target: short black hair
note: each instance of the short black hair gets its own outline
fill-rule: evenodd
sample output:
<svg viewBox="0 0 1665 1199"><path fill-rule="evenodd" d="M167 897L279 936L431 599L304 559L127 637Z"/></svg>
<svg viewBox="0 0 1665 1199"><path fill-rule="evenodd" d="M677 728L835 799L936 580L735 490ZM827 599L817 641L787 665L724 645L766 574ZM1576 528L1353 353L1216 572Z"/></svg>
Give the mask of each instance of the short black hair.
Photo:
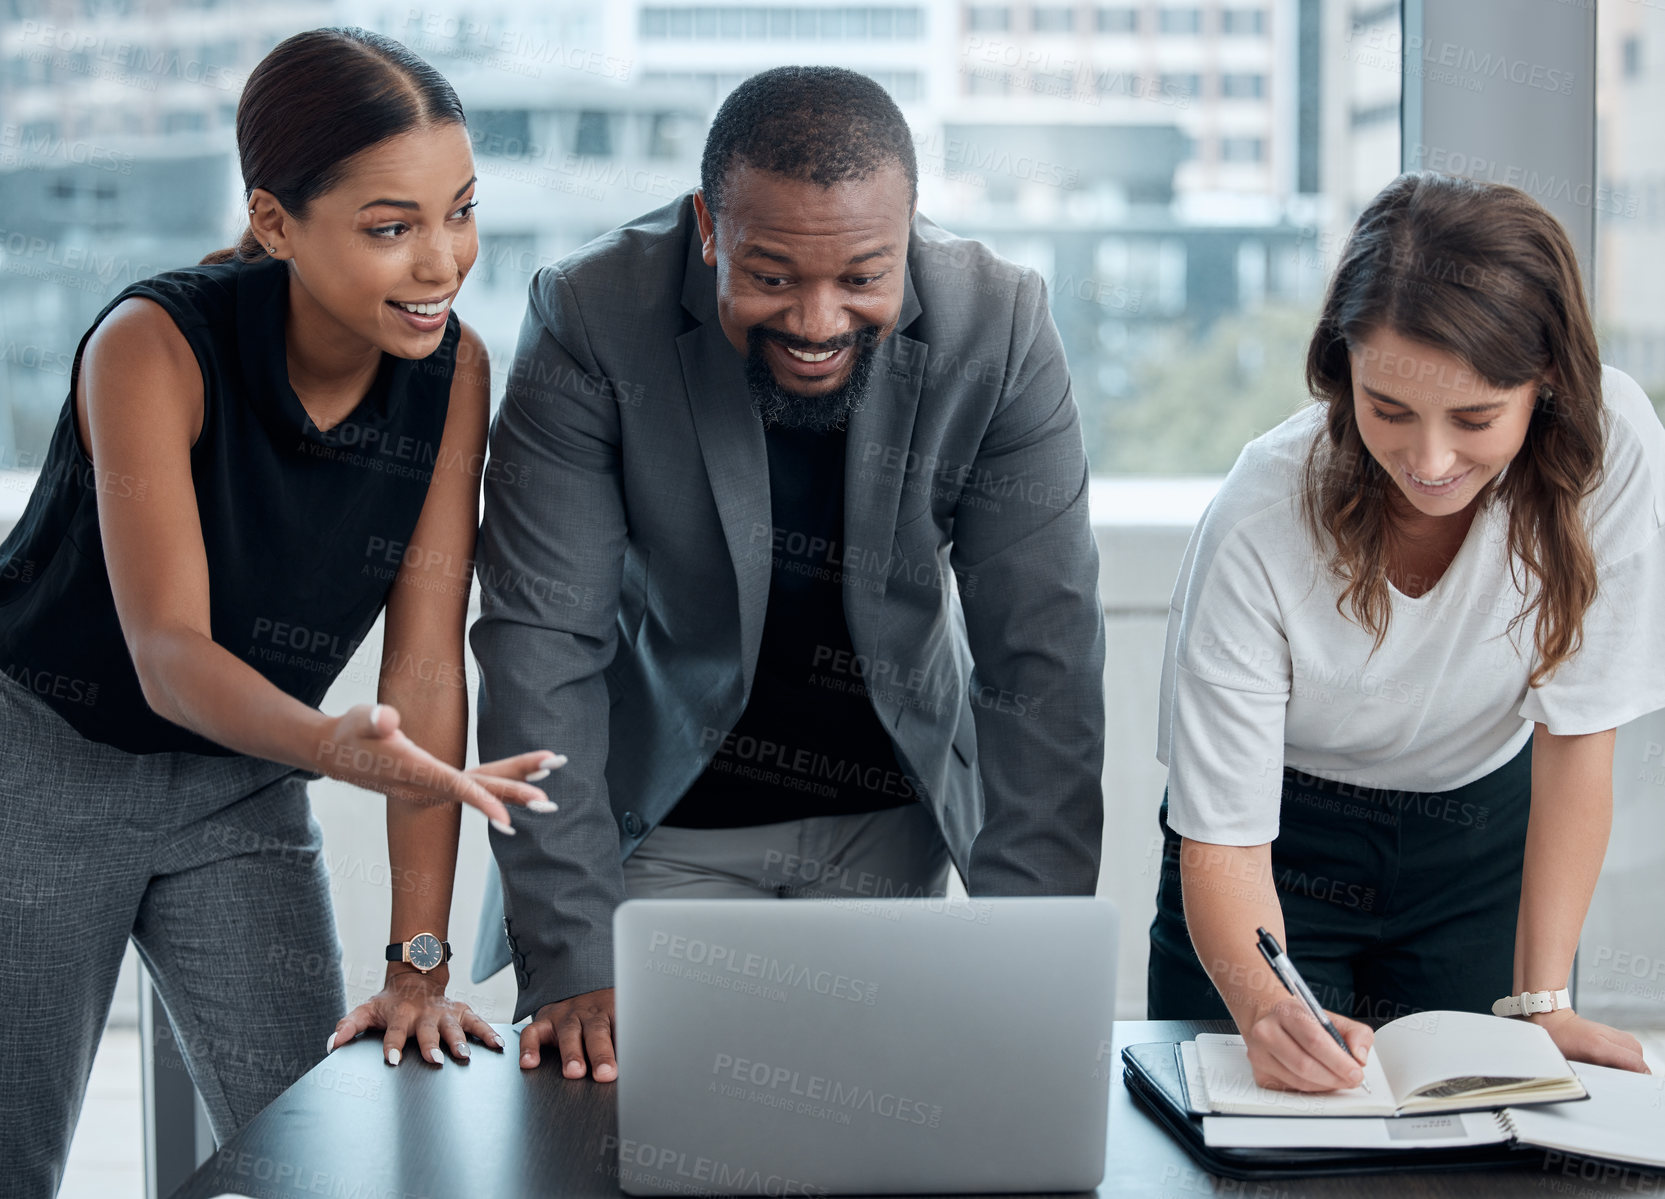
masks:
<svg viewBox="0 0 1665 1199"><path fill-rule="evenodd" d="M912 136L897 105L876 81L855 71L831 66L784 66L753 75L737 86L720 105L706 140L701 161L701 185L706 207L714 214L721 210L727 174L737 163L823 186L864 178L891 162L902 166L910 185L910 207L917 199L918 174Z"/></svg>

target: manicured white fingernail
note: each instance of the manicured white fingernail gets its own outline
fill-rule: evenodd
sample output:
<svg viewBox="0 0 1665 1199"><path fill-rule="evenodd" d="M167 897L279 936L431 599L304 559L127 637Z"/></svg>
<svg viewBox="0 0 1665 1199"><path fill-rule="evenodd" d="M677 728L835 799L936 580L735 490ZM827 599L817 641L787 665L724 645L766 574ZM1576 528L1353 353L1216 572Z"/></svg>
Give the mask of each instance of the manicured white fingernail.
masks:
<svg viewBox="0 0 1665 1199"><path fill-rule="evenodd" d="M326 1043L326 1054L332 1052L336 1041L336 1034L332 1032Z"/></svg>
<svg viewBox="0 0 1665 1199"><path fill-rule="evenodd" d="M377 727L379 720L379 716L382 709L382 705L378 703L373 706L370 716L370 723L373 731L378 731Z"/></svg>
<svg viewBox="0 0 1665 1199"><path fill-rule="evenodd" d="M530 811L541 813L551 813L558 810L558 805L553 801L544 798L528 801L525 807Z"/></svg>
<svg viewBox="0 0 1665 1199"><path fill-rule="evenodd" d="M389 1050L387 1056L388 1065L398 1066L401 1056L400 1050L396 1048Z"/></svg>
<svg viewBox="0 0 1665 1199"><path fill-rule="evenodd" d="M469 1050L465 1042L459 1042L454 1047L455 1056L460 1060L467 1060L469 1057Z"/></svg>
<svg viewBox="0 0 1665 1199"><path fill-rule="evenodd" d="M548 769L538 769L524 776L524 781L529 782L536 782L550 775L551 771Z"/></svg>
<svg viewBox="0 0 1665 1199"><path fill-rule="evenodd" d="M538 762L538 767L546 771L560 768L566 764L568 760L565 755L556 754L546 757Z"/></svg>
<svg viewBox="0 0 1665 1199"><path fill-rule="evenodd" d="M508 836L512 836L516 834L515 828L506 821L500 821L493 818L490 822L492 827L504 835Z"/></svg>
<svg viewBox="0 0 1665 1199"><path fill-rule="evenodd" d="M494 1034L492 1040L494 1048L501 1049L504 1044L502 1038Z"/></svg>
<svg viewBox="0 0 1665 1199"><path fill-rule="evenodd" d="M432 1060L437 1064L443 1064L443 1054L439 1047L435 1046L430 1050L429 1055Z"/></svg>

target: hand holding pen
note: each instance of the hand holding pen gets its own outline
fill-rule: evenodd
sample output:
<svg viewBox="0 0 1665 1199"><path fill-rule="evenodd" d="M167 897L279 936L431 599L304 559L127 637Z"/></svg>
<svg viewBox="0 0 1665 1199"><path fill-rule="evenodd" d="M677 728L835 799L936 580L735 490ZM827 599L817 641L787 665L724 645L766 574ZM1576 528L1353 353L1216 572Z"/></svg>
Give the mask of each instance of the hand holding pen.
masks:
<svg viewBox="0 0 1665 1199"><path fill-rule="evenodd" d="M1275 1004L1244 1033L1257 1081L1273 1088L1303 1091L1324 1091L1364 1085L1362 1066L1374 1036L1364 1024L1325 1012L1274 936L1264 928L1258 928L1257 948L1271 970L1296 1002L1284 1001Z"/></svg>

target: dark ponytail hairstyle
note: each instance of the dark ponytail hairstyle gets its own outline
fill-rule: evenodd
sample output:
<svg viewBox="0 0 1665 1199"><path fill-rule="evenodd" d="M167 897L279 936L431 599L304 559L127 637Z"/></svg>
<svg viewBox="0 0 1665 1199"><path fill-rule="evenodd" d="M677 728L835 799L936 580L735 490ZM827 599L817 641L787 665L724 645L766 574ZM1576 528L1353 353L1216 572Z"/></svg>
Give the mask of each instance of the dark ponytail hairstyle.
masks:
<svg viewBox="0 0 1665 1199"><path fill-rule="evenodd" d="M466 120L455 90L435 68L396 40L356 27L329 27L294 34L274 47L249 75L237 106L236 133L245 201L256 187L270 191L289 214L304 221L310 202L339 183L352 156L387 139L423 127ZM260 260L266 253L252 229L246 226L236 245L204 256L201 264Z"/></svg>

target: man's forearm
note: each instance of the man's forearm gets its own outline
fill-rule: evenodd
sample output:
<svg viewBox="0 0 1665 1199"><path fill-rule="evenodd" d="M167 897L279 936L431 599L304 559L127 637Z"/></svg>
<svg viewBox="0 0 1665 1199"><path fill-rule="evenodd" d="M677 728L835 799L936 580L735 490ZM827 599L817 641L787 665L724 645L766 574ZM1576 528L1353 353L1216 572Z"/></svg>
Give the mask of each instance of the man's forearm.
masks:
<svg viewBox="0 0 1665 1199"><path fill-rule="evenodd" d="M611 922L613 910L624 897L619 852L619 830L609 803L604 768L608 750L606 686L598 670L564 686L553 703L545 700L537 683L563 655L532 645L531 640L564 639L567 635L531 630L520 624L483 616L472 633L481 671L478 741L483 760L529 738L547 740L549 729L564 730L552 748L568 755L569 763L539 784L559 806L559 813L545 820L527 821L513 838L492 835L491 846L498 865L520 996L514 1020L531 1014L547 1003L612 984ZM547 712L534 728L527 714Z"/></svg>
<svg viewBox="0 0 1665 1199"><path fill-rule="evenodd" d="M1102 853L1105 635L1097 588L1097 557L1081 498L1073 537L1060 519L1035 539L967 569L979 573L979 592L963 601L978 683L973 701L986 801L985 823L973 847L969 886L975 894L1094 894ZM1025 595L1022 574L1035 559L1067 563L1042 593ZM1029 640L1030 630L1046 630L1045 639Z"/></svg>

